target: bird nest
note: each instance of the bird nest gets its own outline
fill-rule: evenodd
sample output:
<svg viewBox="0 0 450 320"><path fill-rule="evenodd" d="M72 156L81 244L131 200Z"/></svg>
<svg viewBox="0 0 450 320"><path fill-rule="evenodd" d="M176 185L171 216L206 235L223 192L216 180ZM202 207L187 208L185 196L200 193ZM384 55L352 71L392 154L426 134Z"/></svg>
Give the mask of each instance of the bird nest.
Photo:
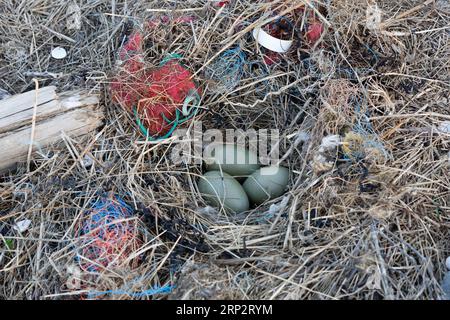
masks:
<svg viewBox="0 0 450 320"><path fill-rule="evenodd" d="M441 125L449 120L449 7L446 1L280 1L231 0L221 7L207 0L179 1L134 1L126 5L104 0L70 9L72 20L67 18L68 3L61 1L41 1L25 6L6 0L0 24L0 42L7 44L0 49L1 87L12 94L34 89L33 76L42 85L56 85L60 90L84 86L102 94L106 117L104 126L92 135L77 139L65 137L62 143L34 153L30 172L23 164L0 179L0 297L7 299L164 298L313 299L434 299L442 297L441 279L444 275L444 262L450 251L450 177L450 135ZM207 205L197 190L197 181L204 171L202 161L193 154L176 163L170 156L179 145L176 134L161 140L145 139L132 113L111 100L110 88L119 67L116 63L118 52L134 29L144 34L143 57L147 69L156 69L169 54L177 54L201 91L199 109L193 118L179 126L193 133L199 120L203 131L214 129L225 134L228 129L247 131L266 129L279 131L279 163L290 170L290 182L285 194L241 214L229 214ZM101 267L87 268L79 265L81 233L77 231L91 208L102 195L118 194L132 214L124 218L132 228L133 243L117 255L127 263L100 263ZM262 23L275 23L278 15L286 17L294 28L294 43L288 53L276 54L256 44L251 31ZM70 61L52 61L47 52L56 45L65 45ZM324 27L320 37L311 42L306 35L310 25L319 23ZM20 232L14 226L23 219L32 220L28 229Z"/></svg>

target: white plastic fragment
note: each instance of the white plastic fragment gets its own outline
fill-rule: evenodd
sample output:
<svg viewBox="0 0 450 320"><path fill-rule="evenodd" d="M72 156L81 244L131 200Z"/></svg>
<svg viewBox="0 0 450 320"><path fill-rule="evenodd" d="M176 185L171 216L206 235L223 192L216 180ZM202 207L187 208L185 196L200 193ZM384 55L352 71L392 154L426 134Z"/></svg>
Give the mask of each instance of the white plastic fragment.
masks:
<svg viewBox="0 0 450 320"><path fill-rule="evenodd" d="M11 40L2 45L2 51L7 61L14 62L23 62L27 59L28 55L26 50L23 46L23 45L15 41Z"/></svg>
<svg viewBox="0 0 450 320"><path fill-rule="evenodd" d="M324 152L330 150L332 150L339 146L341 143L342 138L338 135L330 135L323 138L319 149L319 152Z"/></svg>
<svg viewBox="0 0 450 320"><path fill-rule="evenodd" d="M289 196L284 196L281 202L273 204L269 207L269 210L267 214L268 217L273 217L278 214L281 210L284 210L287 205L289 200Z"/></svg>
<svg viewBox="0 0 450 320"><path fill-rule="evenodd" d="M450 121L444 121L439 125L438 130L443 133L450 133Z"/></svg>
<svg viewBox="0 0 450 320"><path fill-rule="evenodd" d="M67 14L66 27L69 30L80 30L81 28L81 12L80 8L77 3L73 2L67 7L66 16Z"/></svg>
<svg viewBox="0 0 450 320"><path fill-rule="evenodd" d="M266 32L260 27L258 27L253 30L253 36L258 43L262 46L272 51L280 53L284 53L288 51L294 42L291 40L283 40L276 38L272 36Z"/></svg>
<svg viewBox="0 0 450 320"><path fill-rule="evenodd" d="M16 223L13 227L13 229L21 233L25 232L30 226L32 222L31 220L27 219L16 222Z"/></svg>
<svg viewBox="0 0 450 320"><path fill-rule="evenodd" d="M301 143L301 142L305 143L306 142L310 139L310 135L306 132L300 131L295 134L296 138L296 139L294 143L295 144L297 145Z"/></svg>
<svg viewBox="0 0 450 320"><path fill-rule="evenodd" d="M382 12L379 8L376 2L373 4L371 4L367 7L366 12L366 27L370 30L377 31L381 30Z"/></svg>
<svg viewBox="0 0 450 320"><path fill-rule="evenodd" d="M449 271L450 271L450 255L448 258L447 256L446 262L446 266Z"/></svg>
<svg viewBox="0 0 450 320"><path fill-rule="evenodd" d="M8 98L11 96L6 90L0 88L0 100Z"/></svg>
<svg viewBox="0 0 450 320"><path fill-rule="evenodd" d="M342 142L341 136L337 135L330 135L323 138L319 147L313 158L312 165L313 169L316 174L320 174L320 173L329 171L333 168L335 160L335 154L338 147Z"/></svg>
<svg viewBox="0 0 450 320"><path fill-rule="evenodd" d="M55 59L64 59L67 55L67 53L65 49L61 47L55 47L51 52L51 56Z"/></svg>
<svg viewBox="0 0 450 320"><path fill-rule="evenodd" d="M94 161L93 160L90 156L86 155L83 158L82 163L84 168L88 169L89 168L93 165Z"/></svg>
<svg viewBox="0 0 450 320"><path fill-rule="evenodd" d="M198 210L200 214L205 215L217 215L218 213L217 209L210 206L205 206L207 207L203 207Z"/></svg>
<svg viewBox="0 0 450 320"><path fill-rule="evenodd" d="M81 285L81 271L77 266L73 265L69 265L68 267L67 265L67 272L70 276L68 278L66 282L66 285L69 290L76 290L80 289Z"/></svg>
<svg viewBox="0 0 450 320"><path fill-rule="evenodd" d="M67 273L71 275L79 276L81 275L81 271L80 268L73 264L69 264L71 265L67 265Z"/></svg>

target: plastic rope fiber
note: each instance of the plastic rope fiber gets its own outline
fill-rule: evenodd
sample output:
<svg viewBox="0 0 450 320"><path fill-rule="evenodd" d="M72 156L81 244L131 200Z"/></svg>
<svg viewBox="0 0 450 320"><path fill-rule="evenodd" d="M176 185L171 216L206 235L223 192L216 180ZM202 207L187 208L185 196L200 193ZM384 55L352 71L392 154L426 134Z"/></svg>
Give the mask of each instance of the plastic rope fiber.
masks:
<svg viewBox="0 0 450 320"><path fill-rule="evenodd" d="M183 104L181 113L178 108L176 111L175 120L172 121L166 118L165 114L161 114L163 118L167 123L172 125L168 132L164 135L160 137L151 136L148 130L139 117L137 107L133 107L133 111L135 118L136 122L142 134L145 135L148 140L152 141L156 141L163 140L169 138L179 125L184 123L189 120L196 115L200 104L200 97L196 91L191 90L189 94L186 98ZM161 61L160 66L161 67L165 65L172 60L178 60L182 58L180 54L172 53L174 54L169 54ZM191 102L195 103L188 111L188 107ZM186 116L182 119L181 115ZM184 65L180 63L180 65Z"/></svg>

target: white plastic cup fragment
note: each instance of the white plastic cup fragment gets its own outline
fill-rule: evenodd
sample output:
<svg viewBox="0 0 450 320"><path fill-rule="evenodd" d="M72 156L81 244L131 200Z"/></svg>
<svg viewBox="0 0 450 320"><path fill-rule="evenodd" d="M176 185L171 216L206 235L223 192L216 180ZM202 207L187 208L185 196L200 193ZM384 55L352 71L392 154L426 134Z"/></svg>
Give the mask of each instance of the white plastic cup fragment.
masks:
<svg viewBox="0 0 450 320"><path fill-rule="evenodd" d="M276 38L272 36L266 32L260 27L258 27L253 30L253 36L258 43L265 48L275 52L282 53L286 53L291 47L294 41L290 40L283 40Z"/></svg>
<svg viewBox="0 0 450 320"><path fill-rule="evenodd" d="M55 59L59 59L57 60L64 59L67 55L67 53L65 49L61 47L55 47L51 52L51 56Z"/></svg>

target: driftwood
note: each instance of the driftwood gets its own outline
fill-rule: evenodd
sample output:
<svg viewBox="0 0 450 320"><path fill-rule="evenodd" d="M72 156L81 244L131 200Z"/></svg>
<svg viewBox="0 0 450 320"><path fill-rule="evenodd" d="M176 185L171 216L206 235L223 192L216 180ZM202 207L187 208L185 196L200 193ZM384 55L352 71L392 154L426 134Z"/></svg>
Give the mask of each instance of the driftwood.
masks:
<svg viewBox="0 0 450 320"><path fill-rule="evenodd" d="M71 137L76 137L87 134L101 125L104 116L98 107L99 99L97 95L93 95L83 91L73 91L56 94L56 87L50 86L39 89L36 94L35 90L11 97L0 101L0 171L13 167L19 162L26 161L31 144L33 151L38 148L44 148L61 140L62 132Z"/></svg>

